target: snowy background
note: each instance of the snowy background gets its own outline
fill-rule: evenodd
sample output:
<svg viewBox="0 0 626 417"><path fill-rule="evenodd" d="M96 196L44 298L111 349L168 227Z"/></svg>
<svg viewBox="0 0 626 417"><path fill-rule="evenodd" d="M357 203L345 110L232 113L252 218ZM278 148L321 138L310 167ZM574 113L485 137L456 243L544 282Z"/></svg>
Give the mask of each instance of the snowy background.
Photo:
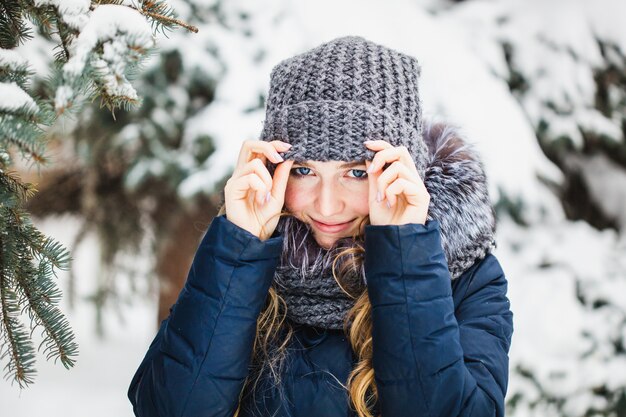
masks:
<svg viewBox="0 0 626 417"><path fill-rule="evenodd" d="M499 211L496 253L507 275L515 328L510 355L510 377L507 398L508 416L542 416L626 415L626 361L624 339L626 335L626 170L605 156L572 152L559 168L545 155L537 140L541 125L546 138L566 138L574 151L584 146L583 132L597 132L604 140L626 149L623 131L624 113L606 114L595 109L594 70L613 58L624 71L626 2L617 0L569 1L510 0L461 2L392 0L385 2L358 0L301 2L284 0L220 2L221 21L206 19L196 35L177 30L168 39L161 36L156 40L160 51L179 51L189 73L196 70L219 78L214 100L192 116L161 111L151 117L165 132L181 120L184 127L183 141L192 147L196 137L212 136L217 149L203 164L191 164L186 146L164 158L142 157L125 178L130 188L178 163L186 174L176 188L182 199L213 192L216 184L231 170L243 140L259 136L265 111L257 107L259 96L268 89L270 70L278 61L342 35L358 35L417 57L422 66L421 89L425 116L444 119L460 125L482 154L494 204L507 200L517 207L517 219ZM81 302L73 309L62 306L76 334L80 352L76 367L68 371L38 357L36 384L22 391L6 382L0 384L3 415L14 417L49 416L133 416L126 392L131 379L156 331L156 291L147 278L139 296L131 295L121 312L105 315L106 338L99 338L94 330L94 311L90 303ZM562 184L566 181L563 166L579 173L604 215L613 219L621 235L613 228L599 229L583 219L570 220L560 200L546 183ZM74 254L78 295L90 293L98 274L98 243L92 235ZM39 228L68 246L78 230L78 220L69 216L37 222ZM195 0L169 2L186 22L211 10L219 2ZM37 71L46 71L48 48L36 39L20 49ZM512 92L508 83L513 67L528 84L521 92ZM600 53L597 37L621 48L622 56ZM115 139L131 143L140 128L129 124ZM166 93L181 106L189 99L183 89L170 88ZM144 256L133 255L134 266L148 270L153 260L147 251ZM625 107L624 88L611 90L609 99ZM516 54L507 61L501 45L511 45ZM59 273L59 284L64 290L67 274ZM247 19L235 19L242 10L247 13Z"/></svg>

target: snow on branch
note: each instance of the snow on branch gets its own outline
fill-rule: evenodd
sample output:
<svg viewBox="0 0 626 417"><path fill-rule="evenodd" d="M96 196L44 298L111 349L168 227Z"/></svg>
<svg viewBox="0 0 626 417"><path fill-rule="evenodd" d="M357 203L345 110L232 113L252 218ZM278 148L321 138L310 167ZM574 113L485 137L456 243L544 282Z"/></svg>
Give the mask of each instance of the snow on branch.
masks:
<svg viewBox="0 0 626 417"><path fill-rule="evenodd" d="M75 106L79 96L84 93L92 98L100 97L103 105L113 111L118 107L128 107L139 104L139 96L129 80L142 59L146 58L156 45L156 40L151 27L171 28L178 25L197 33L197 28L176 19L174 12L164 1L146 0L141 1L117 0L94 2L87 0L35 0L35 6L54 14L63 51L57 59L64 63L58 79L55 79L54 109L58 115Z"/></svg>
<svg viewBox="0 0 626 417"><path fill-rule="evenodd" d="M62 20L70 27L80 31L89 19L88 14L91 2L90 0L35 0L34 2L36 7L49 6L54 6L58 11Z"/></svg>
<svg viewBox="0 0 626 417"><path fill-rule="evenodd" d="M23 68L28 66L28 61L18 53L12 50L4 49L0 48L0 67L4 67L5 70L12 71L17 71Z"/></svg>
<svg viewBox="0 0 626 417"><path fill-rule="evenodd" d="M14 82L8 83L0 82L0 111L9 112L13 112L23 108L26 111L34 113L38 111L38 106L29 94L27 93Z"/></svg>
<svg viewBox="0 0 626 417"><path fill-rule="evenodd" d="M138 11L122 5L101 5L91 12L89 19L73 42L69 46L70 58L63 67L61 85L58 86L55 98L55 110L60 114L72 104L80 90L84 74L92 74L96 93L101 94L108 108L114 109L119 102L138 104L138 95L128 79L127 74L131 69L156 43L148 22Z"/></svg>

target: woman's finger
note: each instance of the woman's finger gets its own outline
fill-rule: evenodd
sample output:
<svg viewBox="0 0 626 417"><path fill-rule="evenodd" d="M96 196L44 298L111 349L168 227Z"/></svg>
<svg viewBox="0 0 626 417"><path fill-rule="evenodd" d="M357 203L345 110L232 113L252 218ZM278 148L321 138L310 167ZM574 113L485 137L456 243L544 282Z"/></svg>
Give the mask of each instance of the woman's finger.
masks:
<svg viewBox="0 0 626 417"><path fill-rule="evenodd" d="M406 200L408 205L419 207L423 203L422 198L422 194L418 185L411 181L404 178L397 178L385 189L385 195L389 203L389 207L393 207L397 202L398 196L402 195Z"/></svg>
<svg viewBox="0 0 626 417"><path fill-rule="evenodd" d="M249 198L249 193L252 189L255 193L254 200L260 205L264 204L267 191L269 191L259 176L255 173L251 173L237 178L230 184L233 198L237 200Z"/></svg>
<svg viewBox="0 0 626 417"><path fill-rule="evenodd" d="M279 201L282 205L284 202L284 197L286 188L288 181L291 168L294 163L294 160L287 160L279 164L278 164L275 170L273 178L273 185L271 189L271 197Z"/></svg>
<svg viewBox="0 0 626 417"><path fill-rule="evenodd" d="M247 163L242 167L238 170L233 173L233 177L238 178L245 175L252 173L256 173L261 179L264 183L268 191L272 188L272 178L267 168L263 162L259 158L255 158Z"/></svg>
<svg viewBox="0 0 626 417"><path fill-rule="evenodd" d="M407 148L403 146L394 147L390 144L382 140L377 140L379 141L367 142L364 144L370 149L377 152L372 160L369 173L382 169L387 163L391 163L395 161L400 161L417 174L417 170L415 164Z"/></svg>
<svg viewBox="0 0 626 417"><path fill-rule="evenodd" d="M282 162L282 158L277 152L284 152L289 149L290 145L284 142L278 140L270 141L270 142L259 140L247 140L243 142L237 162L237 167L241 167L254 158L259 158L264 164L268 159L275 163Z"/></svg>
<svg viewBox="0 0 626 417"><path fill-rule="evenodd" d="M411 172L408 167L399 161L393 161L391 165L380 174L376 180L377 190L383 197L386 196L386 190L388 186L398 178L403 178L409 181L417 184L422 182L420 177L415 173ZM391 200L389 204L394 204Z"/></svg>
<svg viewBox="0 0 626 417"><path fill-rule="evenodd" d="M369 195L368 197L370 208L376 207L373 205L382 202L382 194L379 202L378 196L379 198L378 191L377 180L381 173L380 171L376 171L369 174L368 173ZM371 165L371 161L366 160L366 166L368 170Z"/></svg>

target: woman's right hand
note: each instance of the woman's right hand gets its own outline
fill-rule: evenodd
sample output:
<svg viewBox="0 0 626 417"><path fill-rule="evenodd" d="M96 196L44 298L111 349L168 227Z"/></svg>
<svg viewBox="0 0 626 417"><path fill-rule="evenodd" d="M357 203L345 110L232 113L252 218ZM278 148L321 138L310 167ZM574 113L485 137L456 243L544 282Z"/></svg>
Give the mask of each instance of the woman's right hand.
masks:
<svg viewBox="0 0 626 417"><path fill-rule="evenodd" d="M269 238L273 233L278 223L280 213L283 207L285 191L291 167L293 163L292 159L284 162L277 152L284 152L289 149L291 145L278 140L268 142L260 140L246 140L242 145L235 170L225 185L225 212L228 220L258 237L262 240ZM268 159L277 164L273 179L265 165Z"/></svg>

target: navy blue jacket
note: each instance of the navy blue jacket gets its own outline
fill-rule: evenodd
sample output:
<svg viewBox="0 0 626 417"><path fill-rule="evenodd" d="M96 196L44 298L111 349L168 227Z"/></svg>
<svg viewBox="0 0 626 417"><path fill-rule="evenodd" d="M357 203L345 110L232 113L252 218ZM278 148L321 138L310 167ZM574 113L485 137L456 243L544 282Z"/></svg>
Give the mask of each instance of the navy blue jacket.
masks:
<svg viewBox="0 0 626 417"><path fill-rule="evenodd" d="M373 365L379 398L377 408L383 417L474 417L503 416L508 377L508 354L513 328L506 279L498 261L491 253L476 263L455 280L451 280L441 242L439 221L430 219L426 224L386 225L366 225L365 230L365 269L368 282L367 290L372 307L373 333ZM233 417L249 365L258 317L263 306L282 250L283 237L277 232L265 242L229 221L223 214L213 220L196 253L185 284L168 318L164 320L131 382L128 393L135 415L141 417ZM265 416L313 416L344 417L357 415L349 408L347 391L337 382L344 384L356 359L342 330L332 330L297 324L290 364L283 379L289 402L283 403L265 392L264 404L256 404ZM250 405L245 405L239 416L250 417Z"/></svg>

